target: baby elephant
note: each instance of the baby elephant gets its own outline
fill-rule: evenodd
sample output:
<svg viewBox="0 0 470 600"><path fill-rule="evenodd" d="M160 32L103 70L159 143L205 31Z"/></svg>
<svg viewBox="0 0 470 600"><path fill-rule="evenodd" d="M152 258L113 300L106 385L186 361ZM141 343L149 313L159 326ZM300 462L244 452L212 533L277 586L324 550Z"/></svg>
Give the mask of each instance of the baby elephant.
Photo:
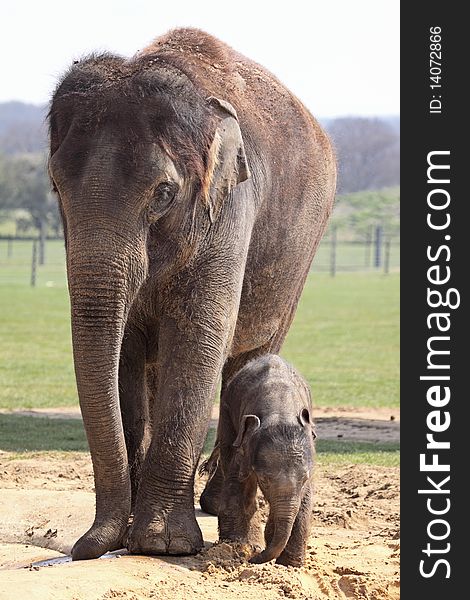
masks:
<svg viewBox="0 0 470 600"><path fill-rule="evenodd" d="M218 513L220 539L237 540L252 542L255 526L253 517L257 509L256 494L258 484L269 505L269 515L264 534L267 548L250 560L254 563L263 563L276 558L278 564L298 566L304 563L312 506L312 482L315 434L312 427L310 391L306 382L294 368L276 355L265 355L245 365L230 382L224 392L221 402L217 446L209 462L218 454L224 479Z"/></svg>

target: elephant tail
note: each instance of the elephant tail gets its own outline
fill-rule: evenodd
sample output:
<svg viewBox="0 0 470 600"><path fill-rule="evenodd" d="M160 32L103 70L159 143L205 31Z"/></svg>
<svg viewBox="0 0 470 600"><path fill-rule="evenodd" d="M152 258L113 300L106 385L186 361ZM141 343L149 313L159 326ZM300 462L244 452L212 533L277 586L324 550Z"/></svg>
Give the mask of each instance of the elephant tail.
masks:
<svg viewBox="0 0 470 600"><path fill-rule="evenodd" d="M199 465L198 472L199 475L202 476L206 474L210 477L214 474L217 468L219 462L220 452L220 447L217 441L210 456Z"/></svg>

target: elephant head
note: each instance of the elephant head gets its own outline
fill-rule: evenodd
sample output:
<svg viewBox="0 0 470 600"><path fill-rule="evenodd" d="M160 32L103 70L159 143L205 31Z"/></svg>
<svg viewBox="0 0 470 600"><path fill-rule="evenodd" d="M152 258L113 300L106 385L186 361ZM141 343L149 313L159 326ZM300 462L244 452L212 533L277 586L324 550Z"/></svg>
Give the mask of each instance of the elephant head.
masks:
<svg viewBox="0 0 470 600"><path fill-rule="evenodd" d="M102 538L116 538L115 529L125 529L130 509L130 484L118 396L118 363L126 319L139 290L149 276L161 280L161 287L196 254L201 241L221 214L225 200L232 188L249 177L243 141L236 112L229 102L204 93L182 74L154 65L150 58L127 60L116 56L104 55L84 60L74 65L64 77L54 94L50 110L50 149L49 172L62 214L66 244L68 282L70 295L74 362L79 397L94 466L96 493L95 529Z"/></svg>
<svg viewBox="0 0 470 600"><path fill-rule="evenodd" d="M234 444L239 453L240 477L245 478L254 472L259 486L269 504L270 510L265 535L267 546L265 550L252 558L250 562L263 563L279 557L288 541L305 492L312 476L314 451L313 442L315 435L312 426L308 409L303 408L299 413L296 422L263 424L257 415L243 415L240 429Z"/></svg>

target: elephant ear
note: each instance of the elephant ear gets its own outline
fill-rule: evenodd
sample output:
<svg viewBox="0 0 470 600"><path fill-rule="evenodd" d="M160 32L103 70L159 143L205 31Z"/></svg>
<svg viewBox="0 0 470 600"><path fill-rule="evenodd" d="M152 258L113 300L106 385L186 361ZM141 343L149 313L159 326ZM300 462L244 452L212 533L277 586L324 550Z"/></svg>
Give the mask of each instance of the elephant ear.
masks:
<svg viewBox="0 0 470 600"><path fill-rule="evenodd" d="M210 221L214 222L221 208L224 199L235 186L250 178L250 173L245 152L244 144L235 109L229 102L210 96L207 101L214 113L220 119L210 148L205 176L203 184L203 191L205 200L208 206Z"/></svg>
<svg viewBox="0 0 470 600"><path fill-rule="evenodd" d="M238 448L246 443L251 437L256 430L260 428L260 421L259 417L255 415L250 414L248 415L243 415L241 420L238 434L236 439L233 443L233 447Z"/></svg>
<svg viewBox="0 0 470 600"><path fill-rule="evenodd" d="M303 408L298 415L297 418L300 424L304 427L310 424L311 424L310 414L308 409L307 408Z"/></svg>
<svg viewBox="0 0 470 600"><path fill-rule="evenodd" d="M317 436L317 435L313 427L309 410L307 408L303 408L298 415L297 418L300 424L304 427L310 426L313 440L315 440Z"/></svg>
<svg viewBox="0 0 470 600"><path fill-rule="evenodd" d="M234 457L234 463L238 469L238 477L240 481L247 479L252 471L252 459L251 452L247 452L247 445L255 432L259 429L261 424L258 416L249 414L242 417L240 423L238 434L236 439L233 443L233 447L237 450Z"/></svg>

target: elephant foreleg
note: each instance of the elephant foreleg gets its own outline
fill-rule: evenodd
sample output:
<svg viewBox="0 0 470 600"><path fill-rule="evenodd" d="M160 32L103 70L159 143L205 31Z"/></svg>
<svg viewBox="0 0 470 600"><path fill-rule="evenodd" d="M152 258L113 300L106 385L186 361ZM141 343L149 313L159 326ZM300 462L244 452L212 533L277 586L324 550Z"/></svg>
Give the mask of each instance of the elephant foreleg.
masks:
<svg viewBox="0 0 470 600"><path fill-rule="evenodd" d="M197 345L188 342L187 331L183 331L173 323L167 323L161 329L159 347L171 349L158 360L158 389L155 395L158 402L150 447L146 457L136 501L133 524L129 534L128 547L131 552L149 554L191 554L203 548L202 534L196 521L194 509L194 479L197 466L207 432L212 404L221 368L222 356L216 352L223 344L219 344L214 349L199 335L196 341L201 345L206 344L206 354L197 353Z"/></svg>
<svg viewBox="0 0 470 600"><path fill-rule="evenodd" d="M256 499L257 485L256 477L253 475L241 482L236 473L232 474L229 473L224 482L220 498L218 519L220 540L224 540L239 541L252 544L256 546L260 545L260 535L261 531L260 524L256 518L254 518L258 508Z"/></svg>

